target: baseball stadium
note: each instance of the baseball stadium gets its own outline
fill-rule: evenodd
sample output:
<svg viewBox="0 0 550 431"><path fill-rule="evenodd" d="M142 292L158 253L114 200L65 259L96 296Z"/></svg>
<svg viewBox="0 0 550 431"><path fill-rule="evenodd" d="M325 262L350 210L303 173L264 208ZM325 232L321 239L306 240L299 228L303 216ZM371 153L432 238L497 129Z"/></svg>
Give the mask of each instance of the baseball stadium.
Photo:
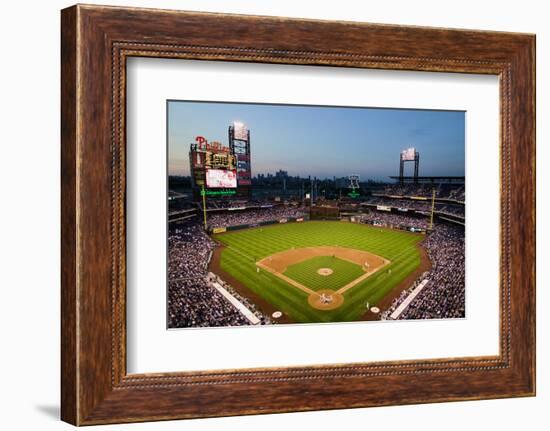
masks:
<svg viewBox="0 0 550 431"><path fill-rule="evenodd" d="M465 261L464 257L465 195L465 179L464 175L420 176L420 148L402 147L394 156L395 175L388 175L385 180L364 180L358 173L323 178L309 175L292 175L281 169L271 174L254 173L254 155L253 130L243 123L235 121L227 125L227 144L200 135L187 145L187 175L168 175L168 218L167 328L320 323L391 320L465 318ZM404 174L409 164L414 168L409 176Z"/></svg>

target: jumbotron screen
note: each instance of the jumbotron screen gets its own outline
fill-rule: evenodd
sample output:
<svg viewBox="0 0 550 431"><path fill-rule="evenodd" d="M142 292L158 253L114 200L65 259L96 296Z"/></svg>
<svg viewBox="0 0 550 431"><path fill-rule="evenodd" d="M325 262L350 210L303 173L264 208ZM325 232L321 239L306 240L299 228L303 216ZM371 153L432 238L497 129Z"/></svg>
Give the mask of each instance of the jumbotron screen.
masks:
<svg viewBox="0 0 550 431"><path fill-rule="evenodd" d="M236 170L207 169L206 172L206 184L208 188L237 188L237 179Z"/></svg>

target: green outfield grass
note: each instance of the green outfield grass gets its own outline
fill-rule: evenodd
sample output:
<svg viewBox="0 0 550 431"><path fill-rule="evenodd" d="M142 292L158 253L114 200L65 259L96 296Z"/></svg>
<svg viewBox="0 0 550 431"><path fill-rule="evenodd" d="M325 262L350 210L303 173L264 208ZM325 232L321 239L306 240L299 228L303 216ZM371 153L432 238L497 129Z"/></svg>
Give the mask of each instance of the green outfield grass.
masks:
<svg viewBox="0 0 550 431"><path fill-rule="evenodd" d="M351 321L357 320L365 311L366 302L375 305L393 288L420 266L420 254L416 244L424 238L424 235L357 224L334 221L308 221L310 222L280 224L214 235L215 239L226 245L221 255L221 267L253 291L261 296L279 310L287 314L294 320L301 323ZM267 271L257 272L255 262L272 254L290 249L323 245L347 247L371 252L390 260L390 264L344 293L344 304L337 309L328 311L314 309L308 303L307 294ZM321 282L316 288L331 288ZM350 281L358 277L350 275ZM290 267L286 271L294 269Z"/></svg>
<svg viewBox="0 0 550 431"><path fill-rule="evenodd" d="M284 273L288 277L315 291L322 289L326 289L337 290L364 274L361 266L332 256L318 256L296 264L290 265ZM329 268L333 270L332 274L325 276L316 273L321 268Z"/></svg>

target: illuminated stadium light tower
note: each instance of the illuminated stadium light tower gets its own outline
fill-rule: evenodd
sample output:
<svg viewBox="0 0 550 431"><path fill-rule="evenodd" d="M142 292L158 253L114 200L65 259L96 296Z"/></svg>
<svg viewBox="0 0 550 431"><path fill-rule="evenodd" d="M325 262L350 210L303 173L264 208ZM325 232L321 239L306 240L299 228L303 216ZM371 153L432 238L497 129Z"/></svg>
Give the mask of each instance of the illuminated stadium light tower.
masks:
<svg viewBox="0 0 550 431"><path fill-rule="evenodd" d="M237 167L237 194L241 196L251 197L251 179L252 181L251 172L250 137L250 131L243 123L235 121L228 130L230 152L236 157Z"/></svg>
<svg viewBox="0 0 550 431"><path fill-rule="evenodd" d="M359 181L360 177L359 175L349 175L348 178L350 182L348 188L352 190L347 195L353 198L357 197L361 194L356 190L360 189Z"/></svg>
<svg viewBox="0 0 550 431"><path fill-rule="evenodd" d="M414 147L410 148L401 151L400 156L400 163L399 178L401 185L404 181L404 166L405 162L414 162L414 183L418 182L419 159L421 155L416 151Z"/></svg>

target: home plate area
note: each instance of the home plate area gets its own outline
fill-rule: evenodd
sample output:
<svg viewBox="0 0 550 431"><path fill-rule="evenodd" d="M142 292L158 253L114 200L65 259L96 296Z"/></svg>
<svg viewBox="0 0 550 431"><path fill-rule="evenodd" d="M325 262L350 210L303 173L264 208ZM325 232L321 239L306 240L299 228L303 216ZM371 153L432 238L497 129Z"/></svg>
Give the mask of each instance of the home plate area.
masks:
<svg viewBox="0 0 550 431"><path fill-rule="evenodd" d="M344 293L348 290L360 283L386 265L391 262L370 252L337 246L318 246L286 250L266 257L256 263L258 267L271 273L293 286L308 294L308 302L311 307L321 310L332 310L341 306L344 302Z"/></svg>

